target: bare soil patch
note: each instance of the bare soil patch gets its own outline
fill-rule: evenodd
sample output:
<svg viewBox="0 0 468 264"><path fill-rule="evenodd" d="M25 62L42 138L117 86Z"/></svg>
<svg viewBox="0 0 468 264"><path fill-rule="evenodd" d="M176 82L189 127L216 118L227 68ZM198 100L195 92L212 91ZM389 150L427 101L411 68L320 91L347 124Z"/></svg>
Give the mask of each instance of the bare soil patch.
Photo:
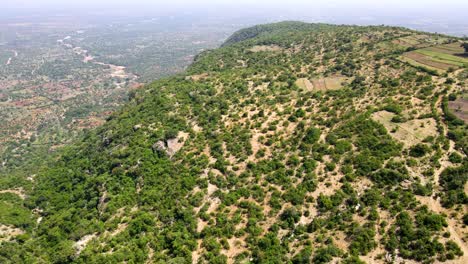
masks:
<svg viewBox="0 0 468 264"><path fill-rule="evenodd" d="M176 154L184 145L189 135L188 133L183 132L179 132L176 138L167 140L167 151L170 156L172 156Z"/></svg>
<svg viewBox="0 0 468 264"><path fill-rule="evenodd" d="M468 98L459 98L455 101L450 101L449 104L449 108L452 112L454 114L459 118L463 120L466 123L468 123Z"/></svg>

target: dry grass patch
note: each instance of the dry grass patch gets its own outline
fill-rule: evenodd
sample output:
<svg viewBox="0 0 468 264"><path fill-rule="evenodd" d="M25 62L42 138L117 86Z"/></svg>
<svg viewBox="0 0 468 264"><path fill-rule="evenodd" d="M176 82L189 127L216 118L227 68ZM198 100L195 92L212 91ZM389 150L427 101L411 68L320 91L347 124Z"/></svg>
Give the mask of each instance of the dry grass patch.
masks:
<svg viewBox="0 0 468 264"><path fill-rule="evenodd" d="M186 80L198 81L206 79L209 76L208 73L203 73L201 74L188 76L187 75Z"/></svg>
<svg viewBox="0 0 468 264"><path fill-rule="evenodd" d="M308 79L304 78L301 78L296 81L296 85L304 90L309 91L313 91L314 87L314 86Z"/></svg>
<svg viewBox="0 0 468 264"><path fill-rule="evenodd" d="M281 51L284 49L277 45L256 45L249 49L248 50L255 53L258 52L276 52Z"/></svg>
<svg viewBox="0 0 468 264"><path fill-rule="evenodd" d="M372 119L382 124L389 132L392 137L397 140L404 144L405 147L410 147L422 142L426 138L430 136L436 136L437 134L436 121L432 118L420 119L416 119L412 120L402 123L395 123L391 121L395 114L387 111L380 111L376 112L372 115Z"/></svg>
<svg viewBox="0 0 468 264"><path fill-rule="evenodd" d="M323 90L321 91L330 90L336 90L341 88L345 85L350 82L350 78L349 78L342 76L334 76L330 77L321 78L313 79L312 81L313 87L317 90Z"/></svg>

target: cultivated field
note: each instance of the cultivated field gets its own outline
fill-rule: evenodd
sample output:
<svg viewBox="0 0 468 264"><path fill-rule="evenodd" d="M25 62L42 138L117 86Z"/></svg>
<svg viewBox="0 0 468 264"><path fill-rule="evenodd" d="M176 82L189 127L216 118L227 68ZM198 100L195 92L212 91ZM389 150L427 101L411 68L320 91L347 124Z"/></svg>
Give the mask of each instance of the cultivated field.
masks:
<svg viewBox="0 0 468 264"><path fill-rule="evenodd" d="M424 67L441 72L445 71L451 68L458 68L465 67L468 63L468 56L465 54L463 49L458 42L446 44L428 47L405 53L400 59L411 64L415 66L420 66Z"/></svg>

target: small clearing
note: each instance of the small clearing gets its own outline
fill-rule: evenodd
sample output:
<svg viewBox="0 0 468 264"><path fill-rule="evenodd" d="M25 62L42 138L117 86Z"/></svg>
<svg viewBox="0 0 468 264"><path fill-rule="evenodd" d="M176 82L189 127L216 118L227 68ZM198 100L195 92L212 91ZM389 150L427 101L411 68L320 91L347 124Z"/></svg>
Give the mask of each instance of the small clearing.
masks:
<svg viewBox="0 0 468 264"><path fill-rule="evenodd" d="M110 66L111 70L111 77L120 78L125 79L123 78L127 78L130 76L125 72L126 67L122 66L118 66L109 64L107 65Z"/></svg>
<svg viewBox="0 0 468 264"><path fill-rule="evenodd" d="M278 52L283 50L284 49L279 46L275 45L256 45L249 49L249 51L256 53L257 52Z"/></svg>
<svg viewBox="0 0 468 264"><path fill-rule="evenodd" d="M413 146L421 142L429 136L436 136L437 134L436 121L432 118L420 119L416 119L412 120L402 123L395 123L391 121L395 114L387 111L380 111L376 112L372 115L372 119L380 123L385 126L391 136L397 140L403 143L405 147Z"/></svg>
<svg viewBox="0 0 468 264"><path fill-rule="evenodd" d="M188 76L187 75L186 80L199 81L205 79L209 76L207 73L203 73L201 74Z"/></svg>
<svg viewBox="0 0 468 264"><path fill-rule="evenodd" d="M332 76L334 77L329 77L313 79L312 81L313 87L317 90L325 91L326 90L336 90L342 88L345 84L349 82L349 78L347 78L343 76Z"/></svg>
<svg viewBox="0 0 468 264"><path fill-rule="evenodd" d="M462 120L466 123L468 123L468 97L461 97L463 98L458 98L457 100L449 102L449 107L452 113Z"/></svg>
<svg viewBox="0 0 468 264"><path fill-rule="evenodd" d="M0 224L0 242L2 241L6 241L16 236L20 235L24 233L24 231L18 228L11 226Z"/></svg>
<svg viewBox="0 0 468 264"><path fill-rule="evenodd" d="M125 230L128 226L128 223L119 223L116 229L110 233L110 236L113 237L119 234Z"/></svg>
<svg viewBox="0 0 468 264"><path fill-rule="evenodd" d="M175 155L184 145L186 140L188 139L189 134L184 132L179 132L176 138L167 140L167 153L171 156Z"/></svg>

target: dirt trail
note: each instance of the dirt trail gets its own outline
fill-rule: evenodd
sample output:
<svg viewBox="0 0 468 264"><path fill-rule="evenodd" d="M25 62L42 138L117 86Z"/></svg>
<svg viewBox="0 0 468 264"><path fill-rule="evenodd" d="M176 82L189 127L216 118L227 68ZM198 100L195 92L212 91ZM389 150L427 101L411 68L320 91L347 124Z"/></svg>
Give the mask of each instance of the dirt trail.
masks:
<svg viewBox="0 0 468 264"><path fill-rule="evenodd" d="M0 194L7 193L11 193L17 195L22 199L24 200L26 197L26 196L23 189L21 188L17 189L12 189L0 190Z"/></svg>
<svg viewBox="0 0 468 264"><path fill-rule="evenodd" d="M466 227L458 226L457 219L452 218L451 216L453 212L443 207L440 202L440 198L435 196L427 197L421 197L417 197L422 204L427 206L430 210L435 212L439 214L443 214L447 215L447 219L448 225L447 230L450 234L450 238L459 245L464 254L463 256L455 260L444 263L468 263L468 246L463 237L467 235L468 231ZM440 175L445 169L451 165L449 161L449 154L453 152L455 147L455 143L450 140L449 150L445 151L444 154L439 161L441 165L434 173L433 185L435 190L442 191L439 183ZM435 106L439 114L442 115L441 102L442 104L442 96L439 96ZM441 121L444 131L444 135L447 133L448 129L447 125ZM464 212L466 213L468 207L464 206Z"/></svg>
<svg viewBox="0 0 468 264"><path fill-rule="evenodd" d="M56 41L65 47L71 49L78 55L83 56L83 63L93 63L97 65L106 66L104 67L109 67L110 71L110 77L114 78L125 79L130 79L130 81L135 82L137 78L137 76L133 74L126 72L126 67L112 64L104 63L105 62L96 61L94 56L89 53L89 51L82 48L78 46L74 46L70 43L66 43L66 41L72 39L71 35ZM122 83L118 82L113 82L118 88L122 88Z"/></svg>
<svg viewBox="0 0 468 264"><path fill-rule="evenodd" d="M5 65L10 65L13 59L14 58L16 58L18 56L18 52L15 50L13 50L14 56L15 57L10 57L9 57Z"/></svg>
<svg viewBox="0 0 468 264"><path fill-rule="evenodd" d="M448 225L447 230L450 234L450 239L452 240L460 247L464 254L463 256L453 261L444 263L468 263L468 247L467 243L462 239L467 233L466 227L457 227L457 220L450 217L450 211L441 206L440 200L433 197L417 197L421 204L425 205L432 211L439 214L447 214L447 221Z"/></svg>

